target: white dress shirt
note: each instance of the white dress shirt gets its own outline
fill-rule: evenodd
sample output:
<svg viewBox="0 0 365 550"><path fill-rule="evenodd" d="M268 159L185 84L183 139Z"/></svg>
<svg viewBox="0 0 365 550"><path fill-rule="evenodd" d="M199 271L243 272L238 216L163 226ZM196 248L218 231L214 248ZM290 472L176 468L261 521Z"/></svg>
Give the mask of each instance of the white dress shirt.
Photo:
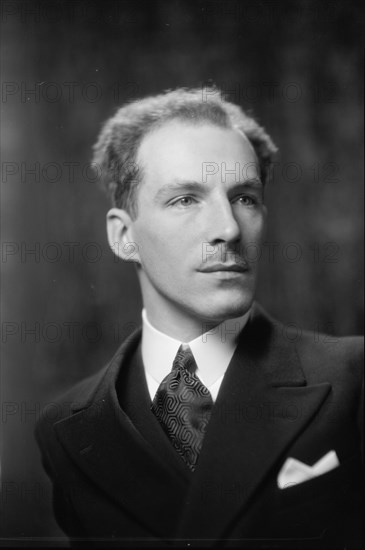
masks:
<svg viewBox="0 0 365 550"><path fill-rule="evenodd" d="M143 326L141 350L148 389L152 401L161 382L171 371L174 359L181 344L188 344L195 359L197 366L196 374L204 385L208 388L214 401L216 400L223 378L236 348L239 334L245 326L250 314L250 310L240 317L227 320L189 342L181 342L163 333L152 326L147 317L147 312L143 308L142 313Z"/></svg>

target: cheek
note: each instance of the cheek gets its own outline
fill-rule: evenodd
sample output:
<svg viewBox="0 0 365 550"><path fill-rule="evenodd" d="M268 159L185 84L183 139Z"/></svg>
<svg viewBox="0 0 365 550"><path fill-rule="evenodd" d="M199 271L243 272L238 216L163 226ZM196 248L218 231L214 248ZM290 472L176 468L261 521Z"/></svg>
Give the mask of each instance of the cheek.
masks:
<svg viewBox="0 0 365 550"><path fill-rule="evenodd" d="M155 221L147 226L144 225L143 228L137 226L133 232L133 237L138 247L140 258L145 265L162 265L170 264L177 259L181 260L182 250L184 247L182 243L181 232L174 231L171 227L165 228Z"/></svg>
<svg viewBox="0 0 365 550"><path fill-rule="evenodd" d="M257 221L257 223L255 229L255 230L257 234L257 238L259 241L262 237L264 233L265 229L265 218L262 214Z"/></svg>
<svg viewBox="0 0 365 550"><path fill-rule="evenodd" d="M241 221L241 229L242 239L244 242L251 241L259 242L262 238L264 234L265 226L265 217L264 212L257 212L250 215L243 217Z"/></svg>

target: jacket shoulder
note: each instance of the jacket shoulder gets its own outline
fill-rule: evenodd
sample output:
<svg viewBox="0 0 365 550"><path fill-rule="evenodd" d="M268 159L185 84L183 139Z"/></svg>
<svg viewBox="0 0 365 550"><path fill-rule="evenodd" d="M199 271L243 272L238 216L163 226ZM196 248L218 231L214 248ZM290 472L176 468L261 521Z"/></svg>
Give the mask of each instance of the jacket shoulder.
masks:
<svg viewBox="0 0 365 550"><path fill-rule="evenodd" d="M349 336L341 337L308 331L304 331L296 343L296 348L304 374L308 384L319 384L328 381L332 387L331 399L339 403L350 401L349 407L355 411L362 407L362 396L364 384L364 338L360 336Z"/></svg>
<svg viewBox="0 0 365 550"><path fill-rule="evenodd" d="M53 401L50 407L45 407L35 427L35 437L39 446L43 452L51 445L56 436L53 427L56 423L68 417L89 406L96 399L98 394L106 390L117 375L119 369L123 358L136 344L139 340L140 336L140 330L138 329L124 341L108 364L92 375L83 379L61 394L57 399Z"/></svg>
<svg viewBox="0 0 365 550"><path fill-rule="evenodd" d="M355 386L361 385L363 376L364 352L364 338L360 336L349 336L341 337L309 330L305 330L296 323L285 324L272 317L260 306L256 305L255 312L255 319L257 326L256 333L259 341L265 340L270 342L271 349L280 346L295 353L299 360L308 382L319 383L323 381L339 381L344 377L354 382Z"/></svg>
<svg viewBox="0 0 365 550"><path fill-rule="evenodd" d="M34 433L37 442L43 453L50 443L51 444L54 436L53 429L54 424L61 420L70 416L79 408L86 406L90 402L108 367L107 365L98 372L78 382L59 396L47 406L43 408L42 413L36 424Z"/></svg>
<svg viewBox="0 0 365 550"><path fill-rule="evenodd" d="M333 335L313 333L309 331L305 331L297 344L297 348L304 365L312 364L323 370L333 374L343 371L356 377L357 376L361 378L364 361L364 338L361 336L354 336L338 337Z"/></svg>

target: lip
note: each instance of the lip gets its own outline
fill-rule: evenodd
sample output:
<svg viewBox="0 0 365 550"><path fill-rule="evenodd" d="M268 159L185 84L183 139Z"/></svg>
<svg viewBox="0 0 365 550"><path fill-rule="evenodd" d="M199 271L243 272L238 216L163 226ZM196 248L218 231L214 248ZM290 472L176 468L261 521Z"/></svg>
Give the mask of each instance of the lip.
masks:
<svg viewBox="0 0 365 550"><path fill-rule="evenodd" d="M204 273L229 272L243 273L248 270L247 266L238 264L236 263L232 264L222 263L216 263L218 264L209 265L202 269L199 270Z"/></svg>

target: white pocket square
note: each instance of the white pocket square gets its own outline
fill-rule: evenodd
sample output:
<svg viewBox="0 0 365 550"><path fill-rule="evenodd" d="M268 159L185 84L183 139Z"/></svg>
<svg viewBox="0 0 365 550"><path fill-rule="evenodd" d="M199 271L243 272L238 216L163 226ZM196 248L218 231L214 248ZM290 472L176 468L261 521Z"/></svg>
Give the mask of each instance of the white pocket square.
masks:
<svg viewBox="0 0 365 550"><path fill-rule="evenodd" d="M339 466L339 461L336 453L333 449L325 455L317 462L312 467L296 459L289 457L284 463L279 473L277 480L278 486L281 490L291 486L311 479L318 476L326 473Z"/></svg>

